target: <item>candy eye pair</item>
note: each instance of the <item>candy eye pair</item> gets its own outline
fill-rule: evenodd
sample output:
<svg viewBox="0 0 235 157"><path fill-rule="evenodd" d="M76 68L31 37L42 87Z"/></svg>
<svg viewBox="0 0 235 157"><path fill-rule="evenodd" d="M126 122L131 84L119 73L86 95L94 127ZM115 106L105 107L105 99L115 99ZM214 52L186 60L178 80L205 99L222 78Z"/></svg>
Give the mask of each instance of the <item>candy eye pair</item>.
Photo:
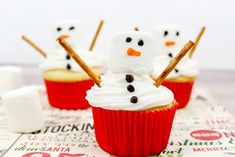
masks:
<svg viewBox="0 0 235 157"><path fill-rule="evenodd" d="M140 39L138 42L139 47L140 46L143 46L144 45L144 41ZM127 37L126 40L127 43L129 43L133 40L132 39L131 37Z"/></svg>
<svg viewBox="0 0 235 157"><path fill-rule="evenodd" d="M73 27L72 25L70 28L69 26L69 31L71 31L75 29L74 25ZM63 31L62 30L62 28L61 27L57 27L57 32Z"/></svg>
<svg viewBox="0 0 235 157"><path fill-rule="evenodd" d="M168 31L164 31L164 35L165 37L170 33ZM179 31L177 31L176 34L176 36L179 36Z"/></svg>

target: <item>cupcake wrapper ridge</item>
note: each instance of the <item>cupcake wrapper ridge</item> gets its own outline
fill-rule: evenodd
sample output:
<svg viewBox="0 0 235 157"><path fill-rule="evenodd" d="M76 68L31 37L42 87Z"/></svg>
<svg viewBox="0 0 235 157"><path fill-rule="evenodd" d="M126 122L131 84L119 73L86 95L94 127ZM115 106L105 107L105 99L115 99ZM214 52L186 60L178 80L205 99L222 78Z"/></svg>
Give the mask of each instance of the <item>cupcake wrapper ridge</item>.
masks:
<svg viewBox="0 0 235 157"><path fill-rule="evenodd" d="M92 107L93 115L94 119L95 133L97 141L100 147L105 151L113 155L120 156L137 157L141 157L158 154L163 151L167 146L172 126L173 119L176 111L177 105L173 105L172 107L159 110L155 111L118 111L108 110L96 107Z"/></svg>
<svg viewBox="0 0 235 157"><path fill-rule="evenodd" d="M44 80L47 90L48 98L49 102L53 107L61 109L73 110L78 109L86 109L90 107L90 106L86 99L85 100L86 95L86 91L90 89L94 84L92 80L87 80L75 82L58 82L46 80Z"/></svg>
<svg viewBox="0 0 235 157"><path fill-rule="evenodd" d="M174 94L174 97L175 99L178 103L178 109L183 108L187 105L190 99L191 94L194 83L194 81L190 82L175 82L165 81L161 84L171 90Z"/></svg>

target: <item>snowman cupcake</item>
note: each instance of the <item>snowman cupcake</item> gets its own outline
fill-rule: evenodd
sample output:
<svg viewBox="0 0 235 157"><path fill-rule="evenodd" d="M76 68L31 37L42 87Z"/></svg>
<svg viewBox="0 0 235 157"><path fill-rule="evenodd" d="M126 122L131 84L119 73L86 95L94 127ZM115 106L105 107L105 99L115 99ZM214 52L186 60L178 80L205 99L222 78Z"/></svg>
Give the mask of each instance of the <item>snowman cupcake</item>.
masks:
<svg viewBox="0 0 235 157"><path fill-rule="evenodd" d="M194 82L199 74L199 70L197 62L196 62L188 57L190 56L186 56L176 67L173 72L168 75L168 76L162 84L163 85L167 87L171 90L173 91L175 99L179 103L179 107L177 108L182 108L186 106L187 105L190 98L191 93ZM154 33L155 37L157 40L158 50L158 54L155 58L154 62L154 66L153 77L155 78L159 76L160 74L171 61L177 54L179 51L181 44L181 36L180 29L178 26L174 25L164 25L154 29Z"/></svg>
<svg viewBox="0 0 235 157"><path fill-rule="evenodd" d="M151 35L143 32L130 31L117 34L114 38L111 45L110 55L108 61L108 72L101 76L100 88L96 85L91 88L87 93L87 99L92 107L96 139L100 147L107 152L116 156L147 156L157 154L164 150L167 145L171 129L174 116L177 106L172 92L163 86L155 87L154 82L150 76L152 72L153 63L156 50L155 45L155 41Z"/></svg>
<svg viewBox="0 0 235 157"><path fill-rule="evenodd" d="M84 109L89 107L89 105L85 98L87 89L90 89L93 84L93 82L88 76L74 61L64 50L56 41L56 45L54 50L47 54L47 58L45 60L40 66L47 90L49 102L54 107L62 109ZM54 41L58 37L62 35L66 36L68 41L71 45L84 59L97 75L101 75L101 68L103 60L96 52L88 52L84 47L84 28L83 24L76 21L63 21L55 24L54 31Z"/></svg>

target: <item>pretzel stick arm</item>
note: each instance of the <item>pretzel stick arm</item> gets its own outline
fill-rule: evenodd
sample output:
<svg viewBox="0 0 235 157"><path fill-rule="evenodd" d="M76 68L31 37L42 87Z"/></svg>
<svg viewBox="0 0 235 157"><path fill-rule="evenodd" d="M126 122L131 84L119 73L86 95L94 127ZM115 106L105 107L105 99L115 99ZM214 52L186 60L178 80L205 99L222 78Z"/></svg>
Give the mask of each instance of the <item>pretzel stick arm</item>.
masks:
<svg viewBox="0 0 235 157"><path fill-rule="evenodd" d="M94 47L98 37L100 33L103 26L104 20L101 20L97 29L94 37L93 38L92 42L89 48L89 51L92 51Z"/></svg>
<svg viewBox="0 0 235 157"><path fill-rule="evenodd" d="M189 56L191 59L200 41L202 36L204 33L206 29L206 27L202 27L202 28L199 33L195 41L195 44L189 53Z"/></svg>
<svg viewBox="0 0 235 157"><path fill-rule="evenodd" d="M100 87L101 80L100 79L89 67L79 56L71 47L65 40L63 36L59 37L57 40L59 43L66 51L80 66L87 74L95 83L96 85Z"/></svg>
<svg viewBox="0 0 235 157"><path fill-rule="evenodd" d="M193 46L195 44L191 41L188 41L183 48L178 54L170 63L160 75L155 81L155 86L159 87L164 80L169 74L176 66L180 61L187 53Z"/></svg>
<svg viewBox="0 0 235 157"><path fill-rule="evenodd" d="M45 58L47 57L46 53L34 43L28 38L26 36L22 35L21 38L32 47L38 52Z"/></svg>

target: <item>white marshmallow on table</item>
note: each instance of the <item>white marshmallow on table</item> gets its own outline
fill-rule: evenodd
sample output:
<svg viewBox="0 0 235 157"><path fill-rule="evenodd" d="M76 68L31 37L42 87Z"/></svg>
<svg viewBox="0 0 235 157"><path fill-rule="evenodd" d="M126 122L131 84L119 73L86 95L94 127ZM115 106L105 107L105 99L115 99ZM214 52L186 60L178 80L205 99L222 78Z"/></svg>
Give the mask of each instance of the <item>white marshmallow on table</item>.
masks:
<svg viewBox="0 0 235 157"><path fill-rule="evenodd" d="M153 29L153 33L156 40L156 44L158 49L158 54L156 55L169 55L171 52L173 57L177 55L179 51L182 46L182 37L180 29L181 28L177 25L173 24L167 24L169 25L164 25L158 26Z"/></svg>
<svg viewBox="0 0 235 157"><path fill-rule="evenodd" d="M0 95L4 94L3 93L8 91L14 89L21 87L23 84L23 71L21 67L15 66L0 66Z"/></svg>
<svg viewBox="0 0 235 157"><path fill-rule="evenodd" d="M137 74L151 74L153 66L153 61L156 54L155 40L154 39L152 35L144 32L136 31L126 31L128 32L123 32L116 35L113 39L111 44L111 48L109 56L108 65L109 69L113 72L121 72Z"/></svg>
<svg viewBox="0 0 235 157"><path fill-rule="evenodd" d="M51 107L48 101L46 88L45 85L34 85L37 87L41 102L41 103L44 109L45 108L50 108Z"/></svg>
<svg viewBox="0 0 235 157"><path fill-rule="evenodd" d="M42 106L40 101L40 97L37 88L34 86L26 86L6 93L2 96L2 100L5 108L8 121L9 128L14 131L16 132L25 133L29 133L40 130L44 125L44 119L42 110Z"/></svg>
<svg viewBox="0 0 235 157"><path fill-rule="evenodd" d="M59 36L64 35L68 35L68 37L66 40L72 47L74 49L80 49L85 47L84 44L84 40L85 42L86 38L84 34L86 31L85 32L85 27L83 23L76 20L65 20L63 21L59 21L55 23L54 22L53 31L53 39L55 44L55 48L60 50L61 48L63 51L63 48L55 41Z"/></svg>

